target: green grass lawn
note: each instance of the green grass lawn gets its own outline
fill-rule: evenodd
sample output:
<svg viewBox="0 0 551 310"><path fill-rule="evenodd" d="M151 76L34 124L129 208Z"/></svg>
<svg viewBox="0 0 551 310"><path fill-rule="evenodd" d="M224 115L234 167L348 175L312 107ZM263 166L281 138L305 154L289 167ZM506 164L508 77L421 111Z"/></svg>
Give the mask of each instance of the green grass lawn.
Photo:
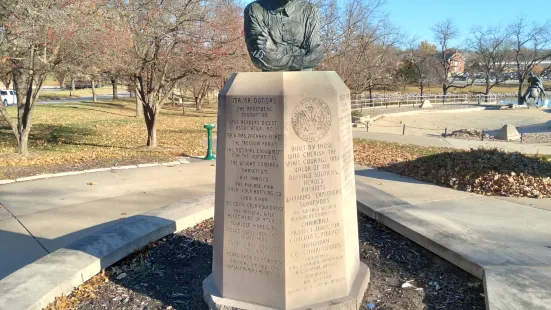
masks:
<svg viewBox="0 0 551 310"><path fill-rule="evenodd" d="M60 171L79 170L78 167L101 167L131 163L142 163L160 161L169 161L179 156L188 155L204 155L206 151L205 143L206 131L203 127L204 123L216 122L216 111L213 106L206 106L203 112L195 112L191 105L186 110L186 115L182 115L182 108L166 105L161 112L157 126L158 148L152 150L145 148L147 133L143 117L135 117L135 105L132 99L103 101L96 103L87 102L64 104L38 105L35 109L29 144L31 154L27 157L22 157L15 154L17 144L10 129L4 120L0 118L0 178L15 177ZM12 117L17 116L15 107L6 108Z"/></svg>

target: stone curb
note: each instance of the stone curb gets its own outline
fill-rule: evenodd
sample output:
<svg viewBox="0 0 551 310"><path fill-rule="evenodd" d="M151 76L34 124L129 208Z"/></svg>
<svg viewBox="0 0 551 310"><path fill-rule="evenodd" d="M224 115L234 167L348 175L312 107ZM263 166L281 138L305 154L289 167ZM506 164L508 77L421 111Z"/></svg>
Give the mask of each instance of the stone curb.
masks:
<svg viewBox="0 0 551 310"><path fill-rule="evenodd" d="M83 283L104 269L137 250L156 240L174 232L182 230L214 216L214 194L183 201L162 207L143 214L127 218L100 231L87 236L36 261L18 270L0 281L0 309L20 310L35 309L41 309L54 301L56 297L68 294L76 287Z"/></svg>
<svg viewBox="0 0 551 310"><path fill-rule="evenodd" d="M151 167L160 166L171 166L190 163L186 158L182 158L177 161L161 163L151 163L134 165L122 166L116 166L105 168L98 168L85 170L64 172L52 174L44 174L14 179L6 179L0 180L0 185L9 184L17 182L23 182L27 181L53 178L67 176L83 174L88 173L92 173L108 171L115 170L126 170L130 169ZM196 157L199 158L203 157Z"/></svg>

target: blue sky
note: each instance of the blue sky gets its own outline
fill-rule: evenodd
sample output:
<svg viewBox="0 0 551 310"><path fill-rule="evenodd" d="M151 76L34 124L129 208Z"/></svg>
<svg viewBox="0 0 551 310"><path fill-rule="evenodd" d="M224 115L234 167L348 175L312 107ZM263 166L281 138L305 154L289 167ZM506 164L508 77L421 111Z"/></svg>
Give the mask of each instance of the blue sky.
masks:
<svg viewBox="0 0 551 310"><path fill-rule="evenodd" d="M522 14L530 21L542 23L551 17L551 0L528 1L514 0L461 0L457 1L441 0L387 0L383 10L387 12L392 22L411 35L415 34L420 40L434 41L432 33L430 29L433 24L451 18L459 30L460 39L456 40L455 44L462 44L473 26L482 26L496 24L509 24Z"/></svg>

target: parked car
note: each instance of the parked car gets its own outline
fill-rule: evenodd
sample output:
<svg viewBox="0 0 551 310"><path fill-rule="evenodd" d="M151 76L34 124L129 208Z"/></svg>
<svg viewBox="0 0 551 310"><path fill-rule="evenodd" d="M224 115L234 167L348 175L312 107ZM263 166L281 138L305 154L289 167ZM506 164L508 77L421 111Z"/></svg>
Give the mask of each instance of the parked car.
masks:
<svg viewBox="0 0 551 310"><path fill-rule="evenodd" d="M0 90L0 102L2 102L4 106L15 105L17 105L17 100L16 91L14 90Z"/></svg>
<svg viewBox="0 0 551 310"><path fill-rule="evenodd" d="M92 82L87 80L76 80L75 83L75 89L83 89L92 88Z"/></svg>

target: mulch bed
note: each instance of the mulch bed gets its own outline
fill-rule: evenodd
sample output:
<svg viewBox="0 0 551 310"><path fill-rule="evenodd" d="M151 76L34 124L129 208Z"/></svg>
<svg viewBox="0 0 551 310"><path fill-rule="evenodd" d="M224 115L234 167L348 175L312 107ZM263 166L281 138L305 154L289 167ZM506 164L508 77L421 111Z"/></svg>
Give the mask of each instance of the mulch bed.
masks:
<svg viewBox="0 0 551 310"><path fill-rule="evenodd" d="M212 253L213 221L210 219L184 231L166 237L129 256L74 290L69 296L59 298L46 309L63 309L208 309L202 298L202 281L211 273ZM369 266L371 273L370 283L362 304L362 309L485 309L482 282L476 278L387 228L364 216L359 216L360 251L361 260Z"/></svg>

